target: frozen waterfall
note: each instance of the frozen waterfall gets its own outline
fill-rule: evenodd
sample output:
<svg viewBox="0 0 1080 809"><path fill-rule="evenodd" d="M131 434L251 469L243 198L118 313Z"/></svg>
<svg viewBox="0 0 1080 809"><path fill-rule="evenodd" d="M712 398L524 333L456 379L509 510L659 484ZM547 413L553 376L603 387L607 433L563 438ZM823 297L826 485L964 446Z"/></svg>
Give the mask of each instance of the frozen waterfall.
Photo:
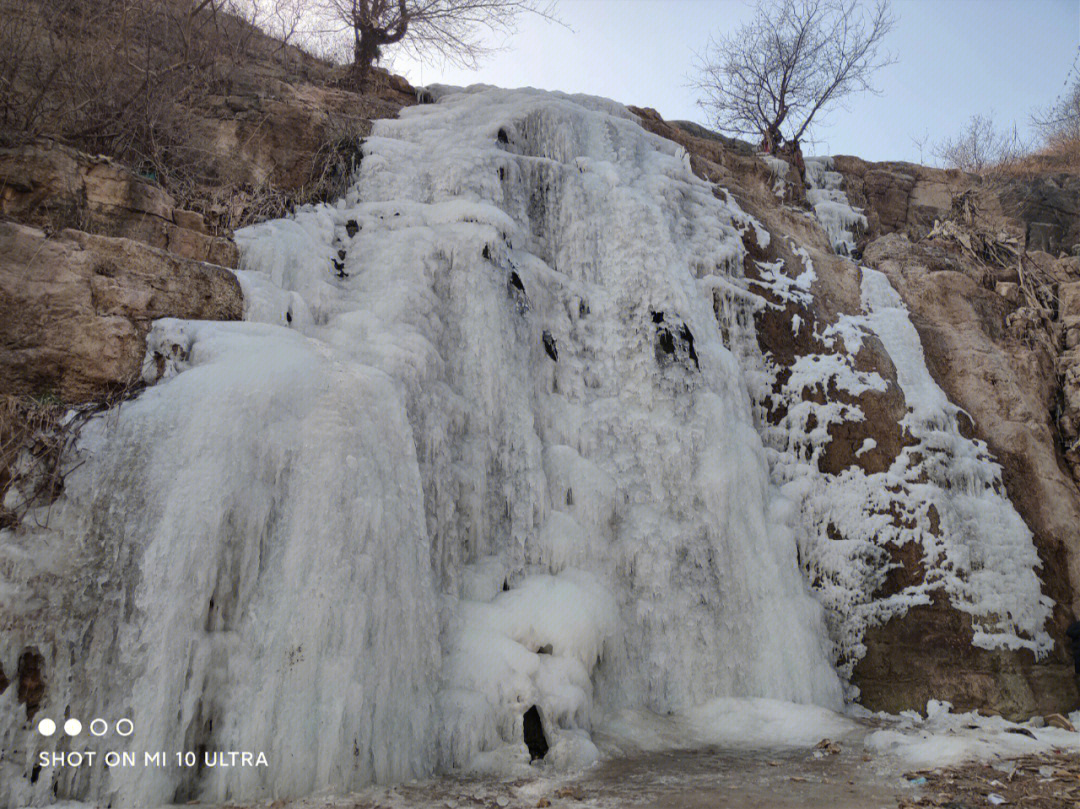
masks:
<svg viewBox="0 0 1080 809"><path fill-rule="evenodd" d="M414 777L458 766L504 773L529 764L521 717L536 705L555 767L595 758L592 732L605 717L627 710L682 713L721 697L762 697L839 708L843 689L830 660L823 615L797 568L792 504L772 483L739 358L723 346L712 291L742 274L744 213L693 175L682 148L644 130L614 102L532 91L473 87L379 123L365 145L360 177L345 199L240 231L246 323L159 321L148 338L147 391L85 429L62 500L0 544L1 661L7 670L30 647L41 656L48 696L29 722L11 687L0 696L0 806L49 803L55 796L125 806L282 797ZM74 746L62 733L44 740L33 727L43 717L133 721L126 750L264 750L265 767L61 768L32 776L36 752ZM117 749L117 739L86 736L78 749Z"/></svg>

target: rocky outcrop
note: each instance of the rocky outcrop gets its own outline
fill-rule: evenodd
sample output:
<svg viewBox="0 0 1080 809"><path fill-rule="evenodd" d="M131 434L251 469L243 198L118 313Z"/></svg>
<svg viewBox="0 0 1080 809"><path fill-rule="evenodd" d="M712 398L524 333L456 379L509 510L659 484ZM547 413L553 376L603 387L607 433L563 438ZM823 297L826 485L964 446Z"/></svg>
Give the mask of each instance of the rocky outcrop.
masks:
<svg viewBox="0 0 1080 809"><path fill-rule="evenodd" d="M210 235L201 214L177 208L172 197L156 184L105 157L94 157L51 141L44 140L26 145L0 149L0 216L58 231L67 228L137 240L183 257L229 267L237 266L237 250L232 240Z"/></svg>
<svg viewBox="0 0 1080 809"><path fill-rule="evenodd" d="M228 320L242 317L242 296L235 275L226 269L173 254L128 238L108 237L67 229L52 237L39 229L11 223L0 223L0 320L4 325L0 339L0 394L52 395L70 403L95 399L128 384L139 375L145 350L144 339L152 320L164 317Z"/></svg>
<svg viewBox="0 0 1080 809"><path fill-rule="evenodd" d="M1075 252L1075 247L1080 244L1080 177L1064 174L1010 178L1003 179L998 193L1004 210L1024 224L1025 245L1030 250L1046 252L1056 256L1063 252Z"/></svg>
<svg viewBox="0 0 1080 809"><path fill-rule="evenodd" d="M971 194L983 218L1009 234L1017 236L1025 249L1057 255L1071 252L1073 245L1080 244L1080 177L1066 174L1001 174L983 177L953 169L946 170L902 162L869 163L853 156L833 157L834 168L845 176L845 192L853 204L863 209L868 219L867 242L889 233L902 232L915 241L929 234L935 222L950 216L954 200L966 193Z"/></svg>

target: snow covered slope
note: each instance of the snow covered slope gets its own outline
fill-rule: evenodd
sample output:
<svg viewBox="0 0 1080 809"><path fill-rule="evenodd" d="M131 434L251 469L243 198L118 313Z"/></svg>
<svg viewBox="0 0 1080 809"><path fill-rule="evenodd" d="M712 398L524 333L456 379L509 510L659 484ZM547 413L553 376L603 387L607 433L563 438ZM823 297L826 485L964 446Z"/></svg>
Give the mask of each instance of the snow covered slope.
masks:
<svg viewBox="0 0 1080 809"><path fill-rule="evenodd" d="M522 716L536 706L553 767L581 764L597 756L591 731L622 710L689 713L722 697L757 697L840 708L843 694L823 611L799 569L800 500L781 493L761 438L749 386L765 373L744 308L758 305L743 283L744 232L764 247L770 237L726 195L694 177L683 149L643 130L627 111L612 102L525 90L471 88L379 123L366 143L360 177L345 199L240 232L247 323L158 321L148 340L146 393L88 429L62 500L0 545L4 622L0 659L8 667L31 646L40 656L50 689L30 723L11 688L0 696L0 806L49 802L56 796L126 805L286 797L413 777L454 766L507 773L529 764ZM37 750L68 749L64 736L36 737L34 722L69 717L131 718L134 750L262 750L266 767L56 768L34 771ZM117 739L84 737L78 749L116 749Z"/></svg>

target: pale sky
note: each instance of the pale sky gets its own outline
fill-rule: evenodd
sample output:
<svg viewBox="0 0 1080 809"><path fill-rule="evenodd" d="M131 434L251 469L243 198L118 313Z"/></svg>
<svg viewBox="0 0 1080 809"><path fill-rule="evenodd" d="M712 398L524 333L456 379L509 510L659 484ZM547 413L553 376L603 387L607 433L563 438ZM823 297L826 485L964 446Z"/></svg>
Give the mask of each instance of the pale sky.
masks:
<svg viewBox="0 0 1080 809"><path fill-rule="evenodd" d="M931 141L956 132L970 115L993 113L996 123L1006 126L1016 123L1022 135L1029 133L1029 116L1034 108L1049 105L1060 93L1080 48L1080 0L892 0L898 22L884 44L900 61L879 73L876 82L882 94L856 96L818 127L818 144L806 150L820 154L854 154L870 160L919 160L919 150L912 140L929 132ZM703 50L710 34L727 32L749 17L753 7L745 0L559 0L558 13L569 29L535 18L522 18L517 33L506 41L506 49L488 56L476 72L399 58L391 66L415 84L438 82L459 85L482 83L508 87L527 86L600 95L625 103L656 108L665 119L684 119L706 123L689 83L695 53Z"/></svg>

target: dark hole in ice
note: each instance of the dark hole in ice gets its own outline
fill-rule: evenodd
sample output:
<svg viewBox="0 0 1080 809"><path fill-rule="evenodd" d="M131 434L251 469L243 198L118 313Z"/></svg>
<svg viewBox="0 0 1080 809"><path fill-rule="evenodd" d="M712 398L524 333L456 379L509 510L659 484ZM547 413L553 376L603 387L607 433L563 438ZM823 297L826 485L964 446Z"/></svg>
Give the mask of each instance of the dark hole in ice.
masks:
<svg viewBox="0 0 1080 809"><path fill-rule="evenodd" d="M664 320L664 312L652 312L652 321L655 323L662 323Z"/></svg>
<svg viewBox="0 0 1080 809"><path fill-rule="evenodd" d="M506 177L506 171L504 167L500 167L498 171L500 181L505 181Z"/></svg>
<svg viewBox="0 0 1080 809"><path fill-rule="evenodd" d="M360 230L359 226L356 220L350 219L346 224L346 229L347 235L351 238Z"/></svg>
<svg viewBox="0 0 1080 809"><path fill-rule="evenodd" d="M522 292L524 292L523 284L519 276L516 272L511 272L509 280L510 286Z"/></svg>
<svg viewBox="0 0 1080 809"><path fill-rule="evenodd" d="M482 252L482 256L486 261L491 259L490 249L489 245L485 244Z"/></svg>
<svg viewBox="0 0 1080 809"><path fill-rule="evenodd" d="M346 257L346 250L344 249L339 249L337 253L338 257L340 260L344 260Z"/></svg>
<svg viewBox="0 0 1080 809"><path fill-rule="evenodd" d="M523 720L523 730L524 740L529 750L531 760L543 759L549 748L538 709L534 704L525 712Z"/></svg>
<svg viewBox="0 0 1080 809"><path fill-rule="evenodd" d="M287 323L291 323L293 318L292 317L291 311L287 311L286 313L286 317Z"/></svg>
<svg viewBox="0 0 1080 809"><path fill-rule="evenodd" d="M573 495L572 488L568 488L566 495L566 505L570 506L574 504L574 499Z"/></svg>
<svg viewBox="0 0 1080 809"><path fill-rule="evenodd" d="M32 783L36 783L39 777L41 769L41 765L37 763L34 767L31 773L30 782Z"/></svg>
<svg viewBox="0 0 1080 809"><path fill-rule="evenodd" d="M505 578L502 586L502 590L505 592L509 590L508 580L506 579Z"/></svg>
<svg viewBox="0 0 1080 809"><path fill-rule="evenodd" d="M579 301L579 317L583 318L590 313L590 309L588 304L583 299Z"/></svg>
<svg viewBox="0 0 1080 809"><path fill-rule="evenodd" d="M500 128L497 135L497 139L499 143L508 144L509 142L508 136L505 129Z"/></svg>
<svg viewBox="0 0 1080 809"><path fill-rule="evenodd" d="M537 650L537 654L544 654L551 655L553 652L553 648L552 644L545 644L540 646Z"/></svg>

